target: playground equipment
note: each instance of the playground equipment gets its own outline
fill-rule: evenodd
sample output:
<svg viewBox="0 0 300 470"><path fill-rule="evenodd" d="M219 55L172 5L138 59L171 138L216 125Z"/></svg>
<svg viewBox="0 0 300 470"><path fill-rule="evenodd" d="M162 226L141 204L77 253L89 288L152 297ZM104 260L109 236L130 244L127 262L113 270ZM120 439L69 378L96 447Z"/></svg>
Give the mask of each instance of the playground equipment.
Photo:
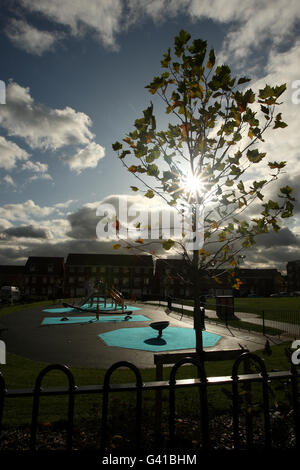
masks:
<svg viewBox="0 0 300 470"><path fill-rule="evenodd" d="M86 298L78 305L74 305L66 303L63 303L63 307L72 308L76 311L87 313L88 312L96 312L97 317L98 319L100 314L111 313L120 313L124 314L126 309L127 316L131 315L133 311L128 311L122 293L113 287L107 288L106 287L103 281L99 280L91 290Z"/></svg>
<svg viewBox="0 0 300 470"><path fill-rule="evenodd" d="M150 327L159 332L158 334L158 338L161 338L162 334L162 331L169 326L169 321L157 321L159 322L154 322L150 323Z"/></svg>

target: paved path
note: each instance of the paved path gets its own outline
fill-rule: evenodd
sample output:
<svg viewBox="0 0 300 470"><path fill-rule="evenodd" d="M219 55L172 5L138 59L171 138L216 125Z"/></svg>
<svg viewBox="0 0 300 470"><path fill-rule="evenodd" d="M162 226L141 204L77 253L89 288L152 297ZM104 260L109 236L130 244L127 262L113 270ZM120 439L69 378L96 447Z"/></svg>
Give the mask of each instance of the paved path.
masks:
<svg viewBox="0 0 300 470"><path fill-rule="evenodd" d="M101 333L130 326L147 326L150 322L168 320L171 326L193 328L193 318L184 317L181 321L181 316L174 313L167 314L163 306L144 304L136 304L142 308L138 313L149 317L149 322L129 323L125 322L111 323L107 322L86 324L68 324L45 326L41 326L43 318L51 314L43 312L44 307L15 312L1 318L1 323L6 330L2 331L1 337L6 343L7 351L37 361L48 363L60 363L76 367L107 368L118 361L128 361L141 368L154 367L154 352L134 350L108 346L97 336ZM216 345L205 350L215 350L247 348L252 351L264 348L266 338L256 333L226 328L215 324L207 324L207 331L218 334L223 337ZM270 338L271 345L281 341L277 338ZM190 353L195 350L185 350ZM50 304L50 308L57 307ZM52 316L58 316L54 312Z"/></svg>
<svg viewBox="0 0 300 470"><path fill-rule="evenodd" d="M300 325L270 320L265 320L265 326L271 327L282 331L285 335L289 335L292 337L300 338ZM236 317L249 323L260 325L262 326L262 319L259 315L251 313L239 312L235 312ZM208 318L212 319L216 319L218 318L215 311L205 309L205 314ZM184 305L183 310L189 311L193 311L193 306ZM182 304L172 303L172 306L179 309L182 309ZM167 306L167 302L160 301L160 305ZM156 304L159 304L159 301L152 301Z"/></svg>

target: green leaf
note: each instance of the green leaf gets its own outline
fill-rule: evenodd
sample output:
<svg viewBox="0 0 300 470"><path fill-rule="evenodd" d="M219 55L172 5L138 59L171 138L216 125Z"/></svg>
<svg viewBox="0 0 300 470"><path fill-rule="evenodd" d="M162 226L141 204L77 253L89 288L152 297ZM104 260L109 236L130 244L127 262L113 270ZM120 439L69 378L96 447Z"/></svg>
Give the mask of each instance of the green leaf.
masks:
<svg viewBox="0 0 300 470"><path fill-rule="evenodd" d="M164 68L168 68L169 65L171 60L170 49L171 48L169 48L167 53L164 54L164 58L161 62L162 67Z"/></svg>
<svg viewBox="0 0 300 470"><path fill-rule="evenodd" d="M240 78L239 79L237 83L237 85L240 85L248 82L252 80L246 77L242 77Z"/></svg>
<svg viewBox="0 0 300 470"><path fill-rule="evenodd" d="M145 198L146 197L150 199L154 197L154 193L153 190L149 189L145 194Z"/></svg>
<svg viewBox="0 0 300 470"><path fill-rule="evenodd" d="M173 240L169 239L170 240L166 240L162 242L162 244L163 248L167 251L171 249L174 245L175 242Z"/></svg>
<svg viewBox="0 0 300 470"><path fill-rule="evenodd" d="M179 35L175 37L175 53L177 57L180 57L182 54L183 53L185 44L190 40L191 36L190 34L182 29L179 34Z"/></svg>
<svg viewBox="0 0 300 470"><path fill-rule="evenodd" d="M117 151L122 149L122 144L119 142L114 142L116 143L112 144L112 147L114 151Z"/></svg>
<svg viewBox="0 0 300 470"><path fill-rule="evenodd" d="M129 150L124 150L126 151L123 151L119 157L121 159L122 159L127 155L131 153Z"/></svg>
<svg viewBox="0 0 300 470"><path fill-rule="evenodd" d="M258 149L250 150L249 148L247 152L247 157L249 161L253 163L257 163L261 161L266 155L266 153L259 152Z"/></svg>
<svg viewBox="0 0 300 470"><path fill-rule="evenodd" d="M150 164L152 165L148 165L147 170L147 174L150 176L158 176L159 174L159 169L157 165L155 164Z"/></svg>
<svg viewBox="0 0 300 470"><path fill-rule="evenodd" d="M211 49L209 55L209 59L206 65L208 69L211 69L215 64L215 56L214 51L215 50Z"/></svg>
<svg viewBox="0 0 300 470"><path fill-rule="evenodd" d="M132 191L137 192L139 189L138 188L134 186L130 186L130 189L131 187Z"/></svg>

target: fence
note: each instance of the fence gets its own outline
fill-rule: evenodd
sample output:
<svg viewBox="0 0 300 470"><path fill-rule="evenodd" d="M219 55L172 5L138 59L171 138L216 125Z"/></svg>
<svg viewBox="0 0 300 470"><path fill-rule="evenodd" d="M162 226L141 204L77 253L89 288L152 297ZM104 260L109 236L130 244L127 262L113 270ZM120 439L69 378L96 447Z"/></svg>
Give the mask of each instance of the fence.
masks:
<svg viewBox="0 0 300 470"><path fill-rule="evenodd" d="M201 451L209 450L211 442L210 435L210 424L208 412L208 390L210 386L218 386L231 385L232 395L233 442L235 451L243 447L240 434L243 409L240 398L247 396L247 438L246 447L253 447L253 425L251 413L249 414L251 407L251 384L262 384L264 444L264 448L269 450L272 446L272 429L270 415L269 384L274 381L285 380L291 386L291 412L293 416L293 422L295 441L294 449L300 450L299 383L300 374L292 363L290 371L276 372L267 372L264 361L254 354L249 352L243 354L234 362L231 376L217 377L206 377L204 366L195 358L187 357L182 359L172 367L169 381L159 381L143 383L139 369L131 363L125 362L118 362L108 369L105 376L103 385L85 386L76 386L73 374L66 366L56 364L45 367L39 374L35 383L34 389L6 390L4 377L0 373L0 427L2 422L3 412L6 401L23 397L33 397L30 439L30 450L35 452L37 436L40 398L61 395L68 396L68 409L66 450L72 450L75 397L81 394L102 394L101 435L100 450L107 450L109 397L112 392L131 392L136 394L135 441L131 444L138 450L145 450L141 432L142 420L142 396L144 392L166 390L170 393L168 403L169 407L169 438L170 448L176 443L176 428L175 423L176 411L176 391L185 387L189 389L196 387L199 391L201 416L200 423L202 442ZM58 370L65 374L68 380L68 387L42 388L42 382L46 375L52 370ZM136 383L122 384L110 384L112 373L121 367L125 367L132 370L136 378ZM198 378L176 380L176 375L180 367L189 364L196 366L198 371ZM239 376L239 370L242 363L249 371L249 360L256 365L257 373L245 373ZM241 394L239 390L240 385L244 386L247 393Z"/></svg>
<svg viewBox="0 0 300 470"><path fill-rule="evenodd" d="M237 313L235 319L230 315L226 316L226 310L228 305L219 303L218 306L223 308L224 314L220 319L214 311L210 309L209 304L205 309L205 322L214 323L225 327L251 331L252 330L260 332L264 335L269 335L280 336L283 334L287 335L296 339L300 337L300 312L293 311L283 312L271 310L262 310L259 314L243 313ZM170 310L177 312L181 315L180 320L186 314L192 313L193 309L193 305L186 305L181 298L169 298L168 301L159 300L159 306L167 306L169 311Z"/></svg>

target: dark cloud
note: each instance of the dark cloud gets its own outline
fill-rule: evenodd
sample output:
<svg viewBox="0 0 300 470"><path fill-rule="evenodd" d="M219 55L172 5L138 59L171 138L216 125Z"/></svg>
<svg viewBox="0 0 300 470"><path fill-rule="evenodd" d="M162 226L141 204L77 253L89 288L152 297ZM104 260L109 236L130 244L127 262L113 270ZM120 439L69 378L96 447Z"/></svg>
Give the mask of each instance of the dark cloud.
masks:
<svg viewBox="0 0 300 470"><path fill-rule="evenodd" d="M88 207L83 207L72 214L68 215L68 219L71 226L71 229L66 235L74 239L79 240L83 239L86 240L96 240L96 226L99 221L99 217L96 216L96 209Z"/></svg>
<svg viewBox="0 0 300 470"><path fill-rule="evenodd" d="M26 226L10 227L2 232L2 236L6 239L13 238L27 238L44 239L48 239L49 237L49 233L48 231L41 228L35 227L32 225L28 225Z"/></svg>
<svg viewBox="0 0 300 470"><path fill-rule="evenodd" d="M268 233L257 236L256 241L256 247L264 247L268 248L273 247L283 247L285 246L300 247L300 239L288 228L283 228L277 232L272 231Z"/></svg>

